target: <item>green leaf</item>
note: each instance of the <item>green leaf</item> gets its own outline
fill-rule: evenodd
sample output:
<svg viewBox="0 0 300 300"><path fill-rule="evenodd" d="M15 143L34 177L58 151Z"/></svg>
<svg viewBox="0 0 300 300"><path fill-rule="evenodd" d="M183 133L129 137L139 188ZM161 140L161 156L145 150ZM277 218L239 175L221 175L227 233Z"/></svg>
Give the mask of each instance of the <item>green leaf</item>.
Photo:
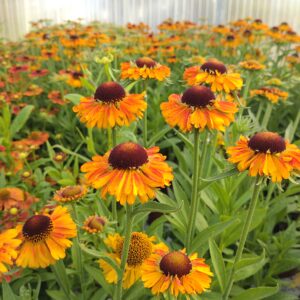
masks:
<svg viewBox="0 0 300 300"><path fill-rule="evenodd" d="M75 105L79 104L80 100L83 96L79 94L68 94L64 96L64 98L70 101Z"/></svg>
<svg viewBox="0 0 300 300"><path fill-rule="evenodd" d="M237 281L245 279L253 275L259 271L267 262L267 260L265 257L265 251L263 251L262 255L258 256L244 258L240 260L237 264L234 276L234 280Z"/></svg>
<svg viewBox="0 0 300 300"><path fill-rule="evenodd" d="M3 279L2 282L2 296L3 300L6 299L13 300L17 300L17 296L14 294L10 286L6 281L6 280Z"/></svg>
<svg viewBox="0 0 300 300"><path fill-rule="evenodd" d="M121 270L120 268L115 261L111 257L104 253L102 253L93 249L87 248L84 244L80 244L80 248L86 253L90 255L103 260L112 266L113 270L114 268L117 273L119 277L120 275Z"/></svg>
<svg viewBox="0 0 300 300"><path fill-rule="evenodd" d="M133 82L126 86L125 88L126 92L130 92L132 88L136 85L138 81L133 81Z"/></svg>
<svg viewBox="0 0 300 300"><path fill-rule="evenodd" d="M232 168L223 172L223 173L217 175L212 177L206 178L201 178L201 181L206 182L212 182L220 180L225 178L230 177L234 175L239 174L239 172L235 167L233 168Z"/></svg>
<svg viewBox="0 0 300 300"><path fill-rule="evenodd" d="M197 234L197 238L194 241L192 245L192 252L195 251L208 241L211 238L213 238L218 235L222 233L227 228L233 224L238 225L240 222L237 217L229 220L221 222L211 225Z"/></svg>
<svg viewBox="0 0 300 300"><path fill-rule="evenodd" d="M113 285L109 284L108 284L103 275L103 274L102 270L89 265L85 265L85 269L97 283L100 283L102 288L110 295L112 295L113 291Z"/></svg>
<svg viewBox="0 0 300 300"><path fill-rule="evenodd" d="M209 246L211 258L214 269L216 275L222 292L223 292L225 287L226 281L226 274L224 261L222 255L222 254L216 243L213 239L209 239Z"/></svg>
<svg viewBox="0 0 300 300"><path fill-rule="evenodd" d="M27 121L34 107L33 105L28 105L24 107L20 112L14 119L12 123L10 128L10 132L12 136L21 130Z"/></svg>
<svg viewBox="0 0 300 300"><path fill-rule="evenodd" d="M263 287L251 288L243 292L232 298L232 300L243 300L247 299L256 300L264 299L275 294L279 291L279 287L278 285L274 287Z"/></svg>
<svg viewBox="0 0 300 300"><path fill-rule="evenodd" d="M155 202L151 201L153 202L148 202L137 207L133 209L133 216L134 216L141 213L150 212L151 212L172 213L177 211L180 210L182 204L181 202L180 206L171 206L166 204L158 203L160 202Z"/></svg>
<svg viewBox="0 0 300 300"><path fill-rule="evenodd" d="M173 129L168 126L167 126L161 130L152 137L148 143L149 146L153 145L164 136L166 136L164 135Z"/></svg>

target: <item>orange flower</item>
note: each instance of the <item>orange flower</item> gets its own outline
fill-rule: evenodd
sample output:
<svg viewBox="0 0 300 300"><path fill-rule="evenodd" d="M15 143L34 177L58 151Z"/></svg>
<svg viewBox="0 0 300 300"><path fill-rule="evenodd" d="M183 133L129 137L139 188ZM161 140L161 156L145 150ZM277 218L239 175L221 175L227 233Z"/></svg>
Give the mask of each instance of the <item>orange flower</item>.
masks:
<svg viewBox="0 0 300 300"><path fill-rule="evenodd" d="M199 130L204 130L206 126L209 129L214 129L224 131L227 126L234 120L234 114L238 111L236 103L216 100L214 95L209 88L202 86L194 86L185 91L182 96L175 94L169 95L169 101L161 104L162 113L167 123L172 127L178 126L183 132L191 131L194 128L199 128Z"/></svg>
<svg viewBox="0 0 300 300"><path fill-rule="evenodd" d="M184 73L183 78L187 81L188 85L198 85L204 83L208 84L211 88L213 92L218 92L225 91L227 94L231 91L238 90L242 88L243 82L240 76L240 74L236 73L231 73L227 72L227 69L224 64L218 61L214 60L210 60L205 63L201 66L197 66L191 67L186 69Z"/></svg>
<svg viewBox="0 0 300 300"><path fill-rule="evenodd" d="M15 187L9 187L5 188L0 188L0 206L1 210L9 210L9 209L14 207L22 209L29 209L33 203L38 202L39 199L20 189Z"/></svg>
<svg viewBox="0 0 300 300"><path fill-rule="evenodd" d="M152 293L155 295L168 291L177 298L178 294L194 295L203 293L211 286L211 276L213 276L209 266L205 262L204 258L198 258L196 253L189 256L185 253L185 250L170 252L167 246L161 244L148 259L146 259L142 267L142 280L146 288L151 288Z"/></svg>
<svg viewBox="0 0 300 300"><path fill-rule="evenodd" d="M267 87L262 87L262 88L250 91L250 96L253 97L256 95L260 96L272 102L273 103L277 103L279 100L280 99L284 101L287 99L288 95L288 93L277 88L271 87L273 88Z"/></svg>
<svg viewBox="0 0 300 300"><path fill-rule="evenodd" d="M85 176L88 184L92 185L95 189L101 189L101 195L104 199L108 192L112 195L124 206L126 202L131 205L135 202L136 196L143 203L155 197L155 191L159 188L163 188L169 185L173 178L172 169L165 161L165 157L159 153L159 148L157 147L146 149L139 145L131 142L127 142L117 146L103 156L97 155L93 157L93 161L85 163L81 168L81 172L86 172Z"/></svg>
<svg viewBox="0 0 300 300"><path fill-rule="evenodd" d="M144 100L144 93L140 94L132 94L126 95L125 89L119 84L115 82L105 82L98 87L93 98L90 99L86 98L82 98L79 104L73 107L73 111L76 112L81 122L86 123L86 127L111 128L118 126L127 126L138 119L143 118L143 113L147 106L147 104Z"/></svg>
<svg viewBox="0 0 300 300"><path fill-rule="evenodd" d="M284 179L289 179L293 171L299 172L300 168L300 150L294 145L289 143L276 133L270 132L259 132L249 139L243 136L241 137L236 146L229 147L226 152L231 156L228 160L232 163L237 164L239 171L249 170L249 176L266 176L271 178L273 182L280 182Z"/></svg>
<svg viewBox="0 0 300 300"><path fill-rule="evenodd" d="M157 79L158 81L162 81L166 79L166 78L170 76L170 69L166 66L160 64L148 57L143 57L136 60L135 63L131 63L127 62L121 64L121 78L123 79L127 79L127 78L135 80L142 79Z"/></svg>

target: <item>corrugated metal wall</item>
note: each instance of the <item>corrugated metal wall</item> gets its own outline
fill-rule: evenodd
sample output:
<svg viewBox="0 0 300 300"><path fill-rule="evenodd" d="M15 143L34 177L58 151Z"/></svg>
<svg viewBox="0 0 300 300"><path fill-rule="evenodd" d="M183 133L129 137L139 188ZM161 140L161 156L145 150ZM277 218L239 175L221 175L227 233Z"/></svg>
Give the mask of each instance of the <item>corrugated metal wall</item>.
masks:
<svg viewBox="0 0 300 300"><path fill-rule="evenodd" d="M105 22L112 22L118 24L134 23L142 21L154 27L169 16L175 20L185 20L200 21L213 24L227 23L229 21L245 17L261 18L270 25L276 25L283 21L287 21L296 31L300 31L300 0L0 0L0 19L2 34L5 38L15 39L21 36L30 29L30 21L47 18L57 22L82 18L87 21L98 20Z"/></svg>

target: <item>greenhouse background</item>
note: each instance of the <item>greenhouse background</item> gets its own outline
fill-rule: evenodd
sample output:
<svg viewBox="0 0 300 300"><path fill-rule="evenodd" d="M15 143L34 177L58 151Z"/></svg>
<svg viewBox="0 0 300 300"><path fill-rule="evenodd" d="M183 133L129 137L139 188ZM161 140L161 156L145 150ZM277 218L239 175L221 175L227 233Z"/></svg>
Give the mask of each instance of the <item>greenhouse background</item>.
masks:
<svg viewBox="0 0 300 300"><path fill-rule="evenodd" d="M129 22L135 23L144 22L151 26L153 29L164 20L171 17L175 20L184 20L197 21L216 25L221 24L225 24L230 21L248 17L259 18L271 26L287 21L297 32L300 28L300 0L62 0L54 0L50 1L42 0L0 0L0 32L5 38L12 39L20 38L23 34L29 31L31 21L36 21L40 19L49 19L56 23L68 20L74 20L81 18L85 21L91 21L95 20L123 25Z"/></svg>

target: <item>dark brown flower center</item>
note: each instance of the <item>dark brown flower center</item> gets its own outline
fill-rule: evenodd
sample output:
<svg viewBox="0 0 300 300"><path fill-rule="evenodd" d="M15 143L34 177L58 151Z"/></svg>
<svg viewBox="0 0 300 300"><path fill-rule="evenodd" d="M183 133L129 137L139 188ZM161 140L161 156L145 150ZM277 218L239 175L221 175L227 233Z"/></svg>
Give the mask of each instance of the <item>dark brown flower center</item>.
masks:
<svg viewBox="0 0 300 300"><path fill-rule="evenodd" d="M227 41L233 41L235 39L234 35L228 35L226 38Z"/></svg>
<svg viewBox="0 0 300 300"><path fill-rule="evenodd" d="M204 107L208 105L211 101L215 99L215 97L213 93L210 88L203 86L195 86L186 90L183 94L181 99L183 103L185 103L192 106L199 107Z"/></svg>
<svg viewBox="0 0 300 300"><path fill-rule="evenodd" d="M189 274L192 268L192 265L190 260L187 255L183 253L178 251L174 251L174 252L169 253L162 258L159 265L161 270L166 276L170 275L180 277Z"/></svg>
<svg viewBox="0 0 300 300"><path fill-rule="evenodd" d="M252 35L252 32L249 30L245 30L243 34L245 37L248 37Z"/></svg>
<svg viewBox="0 0 300 300"><path fill-rule="evenodd" d="M279 30L280 29L276 26L275 26L271 28L271 31L274 32L278 32Z"/></svg>
<svg viewBox="0 0 300 300"><path fill-rule="evenodd" d="M116 82L105 82L98 87L95 93L94 98L97 100L102 101L107 103L112 102L116 102L122 100L126 95L125 89L118 83Z"/></svg>
<svg viewBox="0 0 300 300"><path fill-rule="evenodd" d="M49 235L53 229L53 225L52 221L49 216L43 215L36 215L31 217L27 220L23 226L22 232L25 239L36 243L46 239Z"/></svg>
<svg viewBox="0 0 300 300"><path fill-rule="evenodd" d="M64 188L61 194L62 194L63 197L70 197L75 196L81 193L82 191L82 190L81 186L68 186Z"/></svg>
<svg viewBox="0 0 300 300"><path fill-rule="evenodd" d="M81 72L72 72L72 77L75 79L81 79L79 78L83 77L83 73Z"/></svg>
<svg viewBox="0 0 300 300"><path fill-rule="evenodd" d="M152 251L152 244L150 240L147 235L139 232L133 232L131 236L130 245L128 254L127 263L130 266L134 266L141 265L145 259L146 259L151 255ZM123 237L117 244L116 248L116 252L119 257L121 258L123 247L124 241Z"/></svg>
<svg viewBox="0 0 300 300"><path fill-rule="evenodd" d="M209 61L205 63L201 66L201 68L202 70L208 72L215 74L218 72L222 74L226 73L227 71L226 67L225 66L222 62L216 61Z"/></svg>
<svg viewBox="0 0 300 300"><path fill-rule="evenodd" d="M9 190L8 190L4 188L5 189L0 189L0 200L8 200L10 198L10 194Z"/></svg>
<svg viewBox="0 0 300 300"><path fill-rule="evenodd" d="M131 142L127 142L116 146L117 147L113 148L110 154L108 159L109 163L113 168L120 169L124 169L137 168L141 166L147 162L148 160L148 156L146 150L141 146L135 143Z"/></svg>
<svg viewBox="0 0 300 300"><path fill-rule="evenodd" d="M262 24L262 20L260 19L256 19L255 18L254 23L258 24Z"/></svg>
<svg viewBox="0 0 300 300"><path fill-rule="evenodd" d="M136 65L140 68L145 67L149 68L153 68L156 64L156 62L152 59L148 57L141 57L136 60Z"/></svg>
<svg viewBox="0 0 300 300"><path fill-rule="evenodd" d="M261 132L256 134L249 140L248 145L252 150L265 153L269 152L272 153L278 153L284 151L286 148L285 140L279 135L277 133L269 132Z"/></svg>

